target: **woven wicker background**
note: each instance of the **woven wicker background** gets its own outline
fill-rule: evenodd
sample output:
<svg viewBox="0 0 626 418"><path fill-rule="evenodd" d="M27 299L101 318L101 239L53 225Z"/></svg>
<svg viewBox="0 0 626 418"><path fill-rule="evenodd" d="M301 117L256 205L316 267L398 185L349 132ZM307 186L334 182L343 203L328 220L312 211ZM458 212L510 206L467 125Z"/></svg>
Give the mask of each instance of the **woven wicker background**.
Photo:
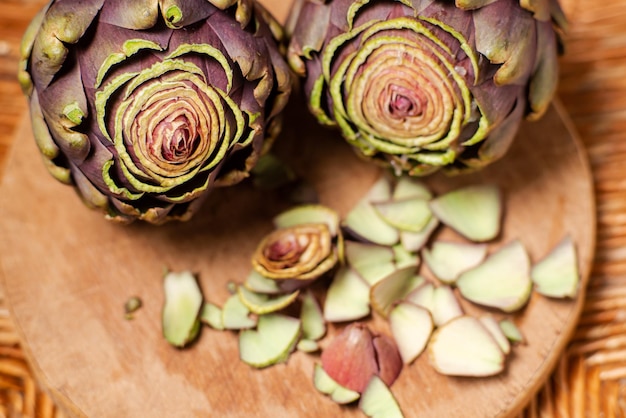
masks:
<svg viewBox="0 0 626 418"><path fill-rule="evenodd" d="M626 0L561 0L570 21L566 54L561 58L561 80L559 95L587 149L594 174L598 209L598 229L597 250L587 300L581 320L574 337L553 375L524 412L523 417L567 418L572 417L626 417L626 20ZM32 377L0 289L0 417L63 417L62 413L45 394ZM19 39L30 19L45 0L0 0L0 173L5 164L9 147L18 122L27 110L15 78Z"/></svg>

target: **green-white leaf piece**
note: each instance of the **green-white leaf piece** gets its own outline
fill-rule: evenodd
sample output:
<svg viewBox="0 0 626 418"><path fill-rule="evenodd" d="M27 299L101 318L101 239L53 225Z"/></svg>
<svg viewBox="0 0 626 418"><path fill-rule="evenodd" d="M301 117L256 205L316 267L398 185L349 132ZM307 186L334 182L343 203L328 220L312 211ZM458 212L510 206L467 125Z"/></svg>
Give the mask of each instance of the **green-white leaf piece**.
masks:
<svg viewBox="0 0 626 418"><path fill-rule="evenodd" d="M362 240L381 245L395 245L399 240L399 231L381 218L372 204L374 202L388 201L391 197L391 191L389 181L382 176L372 187L366 196L358 202L354 208L348 213L343 222L343 225L350 234L357 237Z"/></svg>
<svg viewBox="0 0 626 418"><path fill-rule="evenodd" d="M427 309L409 302L401 302L392 309L388 317L392 334L397 345L404 364L410 364L423 352L427 345L434 328L434 325L431 313Z"/></svg>
<svg viewBox="0 0 626 418"><path fill-rule="evenodd" d="M336 273L327 291L323 312L325 320L331 322L339 322L350 321L363 318L370 314L369 296L370 292L370 288L366 282L353 270L348 267L342 267Z"/></svg>
<svg viewBox="0 0 626 418"><path fill-rule="evenodd" d="M393 191L392 198L394 200L399 200L416 198L420 198L425 200L429 200L433 197L432 193L424 183L412 177L406 176L402 176L398 179Z"/></svg>
<svg viewBox="0 0 626 418"><path fill-rule="evenodd" d="M419 232L415 233L414 232L402 231L400 233L400 241L404 248L411 252L416 252L423 248L439 225L439 220L433 216L429 221L425 227Z"/></svg>
<svg viewBox="0 0 626 418"><path fill-rule="evenodd" d="M323 223L327 225L332 236L338 236L340 220L337 212L325 206L312 204L298 206L283 212L274 218L273 223L276 228L286 228L298 225L314 223Z"/></svg>
<svg viewBox="0 0 626 418"><path fill-rule="evenodd" d="M415 289L424 283L425 279L417 274L414 265L396 270L388 276L374 284L370 289L370 302L372 307L380 314L385 317L388 315L389 311L394 303L404 298Z"/></svg>
<svg viewBox="0 0 626 418"><path fill-rule="evenodd" d="M454 283L460 274L480 264L485 258L487 254L487 244L473 244L439 241L435 241L432 245L431 249L425 248L422 249L422 256L425 262L434 275L441 281L447 284Z"/></svg>
<svg viewBox="0 0 626 418"><path fill-rule="evenodd" d="M397 268L402 268L406 267L411 266L417 267L421 261L419 256L417 254L410 252L400 244L397 244L392 247L394 254L395 263Z"/></svg>
<svg viewBox="0 0 626 418"><path fill-rule="evenodd" d="M435 325L437 326L441 326L453 319L463 315L464 313L454 292L450 286L441 286L435 288L433 292L433 306L431 311Z"/></svg>
<svg viewBox="0 0 626 418"><path fill-rule="evenodd" d="M403 418L403 414L397 401L388 387L381 378L375 375L373 376L362 395L359 403L359 407L368 417L375 418Z"/></svg>
<svg viewBox="0 0 626 418"><path fill-rule="evenodd" d="M479 377L495 375L503 371L505 362L505 355L490 333L481 323L478 319L470 316L462 316L451 321L436 330L432 336L428 347L429 361L437 371L445 375L460 376L472 376Z"/></svg>
<svg viewBox="0 0 626 418"><path fill-rule="evenodd" d="M300 332L300 320L296 318L290 317L280 314L274 313L260 316L258 322L257 330L244 330L240 332L239 339L239 347L241 360L250 365L257 368L261 368L286 361L296 345Z"/></svg>
<svg viewBox="0 0 626 418"><path fill-rule="evenodd" d="M320 364L315 364L314 369L314 375L313 379L315 388L322 393L329 396L335 402L339 404L346 404L351 403L359 399L360 395L358 392L348 389L342 386L329 376L324 370Z"/></svg>
<svg viewBox="0 0 626 418"><path fill-rule="evenodd" d="M514 322L509 319L504 319L499 322L499 325L503 333L508 339L510 341L514 343L523 343L524 339L523 335L519 329Z"/></svg>
<svg viewBox="0 0 626 418"><path fill-rule="evenodd" d="M169 343L177 347L183 347L193 340L197 336L200 326L199 314L203 304L203 297L196 279L192 273L187 271L181 272L168 272L164 278L164 284L165 300L162 312L162 323L163 335Z"/></svg>
<svg viewBox="0 0 626 418"><path fill-rule="evenodd" d="M315 341L320 339L326 334L326 326L321 308L317 300L310 290L304 293L302 301L300 317L302 325L302 334L303 338Z"/></svg>
<svg viewBox="0 0 626 418"><path fill-rule="evenodd" d="M407 231L416 233L421 231L428 223L432 217L432 213L429 206L429 201L421 198L409 198L411 199L395 200L373 203L373 206L381 218L385 220L388 224L402 231Z"/></svg>
<svg viewBox="0 0 626 418"><path fill-rule="evenodd" d="M275 296L270 296L266 294L256 293L251 291L243 286L239 286L237 293L243 304L254 314L262 315L278 311L285 308L295 301L299 294L299 290L287 294L283 294Z"/></svg>
<svg viewBox="0 0 626 418"><path fill-rule="evenodd" d="M250 317L250 311L242 302L238 294L234 294L227 299L222 308L222 322L225 329L233 330L246 329L255 327L257 322L254 318Z"/></svg>
<svg viewBox="0 0 626 418"><path fill-rule="evenodd" d="M503 332L497 320L491 316L482 316L478 318L482 324L490 333L504 354L509 354L511 349L510 342L506 336Z"/></svg>
<svg viewBox="0 0 626 418"><path fill-rule="evenodd" d="M277 294L282 293L277 281L266 277L262 275L255 270L252 270L242 285L253 292L265 294Z"/></svg>
<svg viewBox="0 0 626 418"><path fill-rule="evenodd" d="M527 252L519 240L515 240L501 248L496 252L492 254L480 265L462 274L456 281L456 285L464 298L481 305L499 309L505 312L513 312L523 307L529 299L532 291L532 283L530 277L530 263Z"/></svg>
<svg viewBox="0 0 626 418"><path fill-rule="evenodd" d="M344 245L346 260L349 266L365 280L369 285L373 285L387 276L396 270L395 258L396 256L392 248L374 244L362 243L351 241L346 241Z"/></svg>
<svg viewBox="0 0 626 418"><path fill-rule="evenodd" d="M575 297L578 291L580 279L577 256L574 241L568 235L556 246L552 249L548 255L532 267L531 272L531 278L535 285L535 290L542 295L555 298L571 298Z"/></svg>
<svg viewBox="0 0 626 418"><path fill-rule="evenodd" d="M319 351L320 349L319 343L317 341L308 339L300 339L298 342L296 347L298 351L301 351L307 353L313 353Z"/></svg>
<svg viewBox="0 0 626 418"><path fill-rule="evenodd" d="M474 185L455 190L437 197L430 201L431 210L440 221L468 239L475 242L489 241L497 237L500 232L502 216L502 199L500 190L496 185Z"/></svg>
<svg viewBox="0 0 626 418"><path fill-rule="evenodd" d="M200 318L201 322L209 326L214 329L219 330L223 330L224 328L222 309L218 306L210 302L205 301L203 305L202 310L200 314Z"/></svg>
<svg viewBox="0 0 626 418"><path fill-rule="evenodd" d="M407 295L406 300L417 305L422 307L426 309L432 313L434 309L434 305L435 299L434 300L435 286L429 282L425 282L420 286Z"/></svg>

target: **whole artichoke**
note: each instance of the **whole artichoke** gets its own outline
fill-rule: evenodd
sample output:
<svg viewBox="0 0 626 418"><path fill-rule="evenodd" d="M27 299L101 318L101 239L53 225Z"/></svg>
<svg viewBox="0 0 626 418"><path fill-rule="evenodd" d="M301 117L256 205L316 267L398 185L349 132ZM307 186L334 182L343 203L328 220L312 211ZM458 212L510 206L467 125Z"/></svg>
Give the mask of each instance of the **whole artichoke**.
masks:
<svg viewBox="0 0 626 418"><path fill-rule="evenodd" d="M277 134L280 126L279 114L285 105L291 89L289 69L280 53L277 40L282 34L280 27L265 10L251 0L52 0L35 18L24 35L19 79L29 99L34 135L49 170L59 181L74 185L87 205L103 209L110 218L125 222L139 219L158 224L171 219L188 220L213 187L231 185L245 178Z"/></svg>
<svg viewBox="0 0 626 418"><path fill-rule="evenodd" d="M398 174L425 175L440 169L450 172L477 169L501 157L509 147L524 115L532 119L539 118L547 108L556 89L558 74L559 35L566 22L557 0L455 0L363 0L297 0L288 23L291 40L288 51L288 60L293 69L305 78L304 87L310 109L322 124L339 127L344 137L361 155L394 169Z"/></svg>

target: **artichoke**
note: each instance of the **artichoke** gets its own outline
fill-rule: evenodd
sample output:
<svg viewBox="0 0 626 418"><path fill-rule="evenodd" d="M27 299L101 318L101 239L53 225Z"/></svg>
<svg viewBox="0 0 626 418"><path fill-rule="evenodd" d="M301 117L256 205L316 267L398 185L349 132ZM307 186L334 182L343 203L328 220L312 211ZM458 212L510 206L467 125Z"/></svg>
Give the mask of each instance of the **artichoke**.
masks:
<svg viewBox="0 0 626 418"><path fill-rule="evenodd" d="M558 78L558 56L561 46L560 34L567 22L556 0L416 0L297 0L290 16L287 29L291 37L288 52L288 61L295 72L304 78L304 89L310 110L322 124L338 127L344 137L361 156L392 168L397 174L424 175L440 170L451 173L479 169L503 156L513 140L523 117L536 120L545 112L554 94Z"/></svg>
<svg viewBox="0 0 626 418"><path fill-rule="evenodd" d="M84 1L52 0L34 19L23 37L19 80L29 100L34 135L48 170L58 180L73 185L88 206L103 210L109 218L124 222L141 219L158 225L172 219L188 220L214 187L232 185L247 177L261 155L268 149L280 128L280 113L287 101L291 88L290 71L279 49L282 30L265 9L250 0L88 0Z"/></svg>

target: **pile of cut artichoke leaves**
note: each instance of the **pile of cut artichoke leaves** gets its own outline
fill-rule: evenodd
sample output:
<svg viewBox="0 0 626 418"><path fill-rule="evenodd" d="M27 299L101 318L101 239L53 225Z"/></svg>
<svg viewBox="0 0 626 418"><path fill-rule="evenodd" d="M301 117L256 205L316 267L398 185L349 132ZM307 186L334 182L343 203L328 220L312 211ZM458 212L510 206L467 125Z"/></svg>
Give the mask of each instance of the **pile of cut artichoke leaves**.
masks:
<svg viewBox="0 0 626 418"><path fill-rule="evenodd" d="M388 171L342 220L332 208L316 204L302 205L275 216L274 231L262 240L251 258L252 273L240 283L233 283L228 301L206 301L191 272L168 272L164 281L163 333L170 343L182 348L198 337L202 324L238 332L241 360L259 368L286 361L294 350L315 353L325 347L311 377L317 389L342 405L356 402L368 416L402 416L389 388L403 368L425 352L436 371L447 375L480 377L501 373L506 368L506 356L523 337L512 321L466 315L459 300L507 313L522 310L533 291L552 298L575 298L579 284L575 245L567 236L542 260L532 266L522 241L498 243L503 216L502 192L494 185L479 184L436 196L417 178L439 171L454 174L475 171L505 156L523 119L539 119L551 102L558 80L557 56L566 22L557 0L461 0L331 1L295 0L285 28L254 0L154 0L125 4L111 0L52 0L33 21L23 39L19 78L30 105L33 130L45 166L54 178L73 187L87 206L102 211L108 219L125 223L140 220L156 224L190 220L216 187L232 187L249 177L262 177L275 139L280 141L281 116L293 88L302 89L310 112L320 124L336 129L358 156ZM389 321L389 334L378 334L361 321L375 314ZM463 242L437 241L436 229L453 229ZM325 343L328 322L346 325L332 341ZM142 304L134 297L125 305L129 319ZM310 290L322 281L329 282L321 296ZM298 316L286 314L295 306L300 307ZM290 170L269 168L280 176Z"/></svg>

